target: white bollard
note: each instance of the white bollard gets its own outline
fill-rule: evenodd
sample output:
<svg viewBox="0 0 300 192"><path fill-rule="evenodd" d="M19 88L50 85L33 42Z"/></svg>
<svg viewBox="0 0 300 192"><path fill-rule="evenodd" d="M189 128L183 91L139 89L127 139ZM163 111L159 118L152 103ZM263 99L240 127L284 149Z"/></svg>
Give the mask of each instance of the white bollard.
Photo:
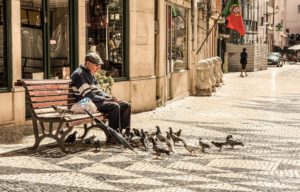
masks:
<svg viewBox="0 0 300 192"><path fill-rule="evenodd" d="M210 68L208 62L205 60L199 60L196 66L196 95L201 96L211 96L212 94L212 88L211 77L210 79L211 73Z"/></svg>
<svg viewBox="0 0 300 192"><path fill-rule="evenodd" d="M220 82L220 72L219 63L216 57L211 58L212 62L213 60L214 66L214 74L216 79L216 83L215 85L216 87L220 87L221 83Z"/></svg>
<svg viewBox="0 0 300 192"><path fill-rule="evenodd" d="M220 84L224 83L223 82L223 78L222 63L222 59L221 58L217 56L218 57L214 57L217 59L218 63L218 69L220 77Z"/></svg>
<svg viewBox="0 0 300 192"><path fill-rule="evenodd" d="M206 59L206 60L208 63L210 67L210 79L212 83L212 91L215 92L216 90L216 80L214 72L214 68L215 66L214 62L210 59Z"/></svg>

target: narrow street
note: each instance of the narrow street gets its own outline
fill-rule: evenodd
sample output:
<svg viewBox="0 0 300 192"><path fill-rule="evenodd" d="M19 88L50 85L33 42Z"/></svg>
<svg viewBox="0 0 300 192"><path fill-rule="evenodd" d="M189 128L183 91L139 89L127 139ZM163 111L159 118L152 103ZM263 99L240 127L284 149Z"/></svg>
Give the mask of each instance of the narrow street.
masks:
<svg viewBox="0 0 300 192"><path fill-rule="evenodd" d="M13 145L0 145L0 191L111 191L162 192L233 191L295 191L300 191L300 66L298 62L298 65L285 65L281 68L271 67L267 70L248 73L248 77L241 78L238 73L224 74L224 85L211 97L190 97L170 103L153 111L134 114L132 120L132 127L153 132L158 124L164 134L170 126L175 131L182 129L182 136L189 143L197 145L199 137L211 144L211 141L225 141L226 136L230 134L244 143L244 147L238 145L233 149L229 146L225 146L221 151L212 145L205 153L201 152L191 157L181 143L175 146L176 153L164 156L159 160L155 159L151 151L147 152L139 150L137 155L127 149L123 152L117 147L105 147L98 153L93 152L93 147L84 147L72 154L63 154L55 147L43 147L37 152L31 152L25 149L33 143L33 136L25 137L23 144ZM99 134L99 130L94 130L93 134Z"/></svg>

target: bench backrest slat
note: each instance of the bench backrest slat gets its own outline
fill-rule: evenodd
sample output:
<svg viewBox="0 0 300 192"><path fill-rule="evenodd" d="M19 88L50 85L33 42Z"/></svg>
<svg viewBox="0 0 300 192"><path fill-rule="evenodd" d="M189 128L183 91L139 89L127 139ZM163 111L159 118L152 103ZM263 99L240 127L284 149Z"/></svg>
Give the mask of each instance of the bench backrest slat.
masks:
<svg viewBox="0 0 300 192"><path fill-rule="evenodd" d="M23 80L23 86L25 87L27 95L29 96L29 102L30 106L35 114L37 114L36 110L41 109L47 108L51 108L52 105L57 106L64 106L69 107L75 103L76 103L76 98L72 89L71 88L71 81L69 80Z"/></svg>
<svg viewBox="0 0 300 192"><path fill-rule="evenodd" d="M71 102L77 99L74 96L70 95L58 95L56 96L48 96L36 97L32 97L31 100L32 103L42 102L55 101L67 101Z"/></svg>
<svg viewBox="0 0 300 192"><path fill-rule="evenodd" d="M68 84L44 84L46 85L40 84L42 85L28 85L27 87L28 91L33 91L31 90L40 91L46 90L44 91L57 90L68 90L70 89L70 85Z"/></svg>
<svg viewBox="0 0 300 192"><path fill-rule="evenodd" d="M28 93L30 97L39 96L52 96L67 95L72 95L74 94L72 90L58 90L42 91L32 91L34 90L31 91Z"/></svg>

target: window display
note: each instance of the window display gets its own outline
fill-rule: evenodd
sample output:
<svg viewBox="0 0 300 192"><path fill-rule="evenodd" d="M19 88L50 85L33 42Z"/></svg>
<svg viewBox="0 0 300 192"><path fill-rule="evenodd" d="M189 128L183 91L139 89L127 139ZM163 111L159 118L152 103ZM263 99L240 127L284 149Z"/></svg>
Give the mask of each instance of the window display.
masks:
<svg viewBox="0 0 300 192"><path fill-rule="evenodd" d="M187 68L187 27L186 23L187 19L186 13L186 9L183 8L175 5L172 5L167 7L167 30L168 30L167 34L168 56L169 72L174 72L182 70Z"/></svg>
<svg viewBox="0 0 300 192"><path fill-rule="evenodd" d="M22 52L22 78L27 79L36 78L57 78L64 79L69 78L70 72L70 59L69 36L70 32L69 27L69 0L62 0L58 1L54 0L48 0L46 6L47 13L42 13L44 0L36 0L33 2L29 0L21 0L21 30ZM47 15L47 22L41 19L43 14Z"/></svg>
<svg viewBox="0 0 300 192"><path fill-rule="evenodd" d="M123 0L86 0L86 12L87 34L87 51L95 51L99 53L105 64L103 69L110 72L113 77L124 77L125 75L124 67L123 40L124 36L123 31L124 22L123 9Z"/></svg>

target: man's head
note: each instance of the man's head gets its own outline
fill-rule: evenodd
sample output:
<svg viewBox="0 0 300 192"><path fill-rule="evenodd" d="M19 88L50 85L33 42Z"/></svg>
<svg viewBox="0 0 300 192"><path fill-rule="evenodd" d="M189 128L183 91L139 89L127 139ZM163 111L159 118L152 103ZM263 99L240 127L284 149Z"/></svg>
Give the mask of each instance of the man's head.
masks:
<svg viewBox="0 0 300 192"><path fill-rule="evenodd" d="M92 74L95 74L100 68L101 70L101 65L103 65L104 64L102 60L98 54L94 52L89 52L85 57L85 66L90 70Z"/></svg>
<svg viewBox="0 0 300 192"><path fill-rule="evenodd" d="M243 48L244 53L246 50L246 48Z"/></svg>

